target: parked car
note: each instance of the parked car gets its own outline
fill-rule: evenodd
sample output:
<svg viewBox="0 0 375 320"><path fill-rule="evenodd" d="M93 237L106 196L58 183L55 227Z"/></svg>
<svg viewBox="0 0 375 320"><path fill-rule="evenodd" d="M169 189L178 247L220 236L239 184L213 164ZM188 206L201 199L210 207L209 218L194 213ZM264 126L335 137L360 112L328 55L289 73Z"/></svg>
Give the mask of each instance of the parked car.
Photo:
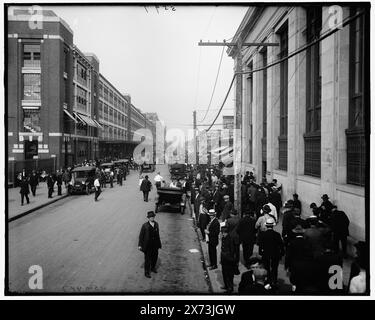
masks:
<svg viewBox="0 0 375 320"><path fill-rule="evenodd" d="M143 163L141 166L142 170L142 172L152 172L156 169L154 169L154 165L152 164Z"/></svg>
<svg viewBox="0 0 375 320"><path fill-rule="evenodd" d="M186 166L185 164L181 164L175 163L176 164L172 164L169 169L171 177L171 179L179 179L184 178L187 174Z"/></svg>
<svg viewBox="0 0 375 320"><path fill-rule="evenodd" d="M106 183L109 183L110 181L110 173L111 169L115 174L115 166L113 162L109 162L107 163L103 163L100 165L100 169L104 169L105 174L106 178Z"/></svg>
<svg viewBox="0 0 375 320"><path fill-rule="evenodd" d="M96 173L96 167L92 166L81 166L83 167L78 167L72 170L72 177L70 182L69 183L68 188L68 192L69 194L78 193L84 193L88 195L92 192L95 191L94 184Z"/></svg>

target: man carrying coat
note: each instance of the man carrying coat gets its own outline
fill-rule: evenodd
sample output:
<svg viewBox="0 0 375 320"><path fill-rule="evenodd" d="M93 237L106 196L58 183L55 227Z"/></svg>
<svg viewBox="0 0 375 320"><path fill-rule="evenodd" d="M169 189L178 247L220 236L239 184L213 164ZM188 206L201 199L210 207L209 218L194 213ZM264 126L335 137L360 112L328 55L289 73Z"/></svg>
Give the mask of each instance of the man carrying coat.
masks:
<svg viewBox="0 0 375 320"><path fill-rule="evenodd" d="M148 222L144 223L142 226L139 237L138 249L143 252L145 257L145 261L144 265L145 275L147 278L151 278L150 271L157 273L156 267L156 263L158 258L158 250L161 249L161 244L159 232L159 227L158 223L153 219L155 219L155 215L154 211L149 211L147 214Z"/></svg>

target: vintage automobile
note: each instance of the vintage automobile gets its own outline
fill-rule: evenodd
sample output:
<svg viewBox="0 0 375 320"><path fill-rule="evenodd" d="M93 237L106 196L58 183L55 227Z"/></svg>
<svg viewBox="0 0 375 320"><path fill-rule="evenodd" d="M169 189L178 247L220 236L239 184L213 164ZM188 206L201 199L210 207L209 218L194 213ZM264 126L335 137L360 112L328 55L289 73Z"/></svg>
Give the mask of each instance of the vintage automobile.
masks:
<svg viewBox="0 0 375 320"><path fill-rule="evenodd" d="M97 168L93 166L84 166L80 167L72 169L72 177L69 183L68 188L68 194L80 193L84 193L88 195L92 192L95 191L94 184L96 173Z"/></svg>
<svg viewBox="0 0 375 320"><path fill-rule="evenodd" d="M142 170L142 172L152 172L156 169L154 169L154 165L152 164L147 163L143 163L141 166Z"/></svg>
<svg viewBox="0 0 375 320"><path fill-rule="evenodd" d="M100 164L100 169L104 169L106 179L106 183L109 183L110 181L110 171L113 170L111 171L115 172L115 166L113 162L107 162L109 163L104 163Z"/></svg>
<svg viewBox="0 0 375 320"><path fill-rule="evenodd" d="M179 213L184 214L186 206L186 196L181 188L172 188L162 187L157 189L157 195L155 201L155 210L156 214L159 210L160 212L161 207L167 205L171 207L177 207Z"/></svg>
<svg viewBox="0 0 375 320"><path fill-rule="evenodd" d="M180 164L176 163L171 165L170 166L169 170L171 175L171 179L179 179L183 178L187 175L187 171L186 166L185 164Z"/></svg>

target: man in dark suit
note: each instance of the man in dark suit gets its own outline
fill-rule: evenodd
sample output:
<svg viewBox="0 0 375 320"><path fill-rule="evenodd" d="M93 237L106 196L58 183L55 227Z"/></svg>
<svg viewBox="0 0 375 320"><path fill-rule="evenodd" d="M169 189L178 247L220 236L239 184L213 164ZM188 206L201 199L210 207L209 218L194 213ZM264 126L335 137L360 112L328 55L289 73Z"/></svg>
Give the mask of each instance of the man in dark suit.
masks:
<svg viewBox="0 0 375 320"><path fill-rule="evenodd" d="M230 203L230 196L228 195L224 195L224 199L225 203L222 213L221 217L222 221L224 221L230 217L230 214L233 209L233 205L231 201Z"/></svg>
<svg viewBox="0 0 375 320"><path fill-rule="evenodd" d="M240 252L240 241L238 231L238 227L240 219L238 216L238 214L237 210L233 209L230 214L230 216L227 220L226 225L228 227L228 231L235 244L236 256L236 262L237 268L235 274L238 275L240 274L239 268Z"/></svg>
<svg viewBox="0 0 375 320"><path fill-rule="evenodd" d="M58 195L62 195L62 182L63 184L62 176L62 172L58 170L57 169L56 175L56 179L55 179L58 189Z"/></svg>
<svg viewBox="0 0 375 320"><path fill-rule="evenodd" d="M152 210L147 213L148 222L144 223L142 226L139 237L139 241L138 246L139 250L143 252L145 257L145 261L144 265L145 275L147 278L151 278L150 271L157 273L156 267L156 263L158 258L158 250L161 249L161 244L159 232L159 227L158 223L154 220L155 218L155 214Z"/></svg>
<svg viewBox="0 0 375 320"><path fill-rule="evenodd" d="M329 198L327 194L322 194L324 195L320 198L324 201L321 204L321 206L319 208L321 212L320 219L320 220L329 225L330 225L330 218L333 205L329 200Z"/></svg>
<svg viewBox="0 0 375 320"><path fill-rule="evenodd" d="M146 175L141 184L140 189L143 193L145 203L146 202L148 202L148 196L150 191L152 187L152 183L150 182L148 178L149 178L148 175Z"/></svg>
<svg viewBox="0 0 375 320"><path fill-rule="evenodd" d="M333 235L334 247L337 253L339 249L339 242L341 242L342 248L342 250L344 257L347 255L347 237L349 234L349 226L350 222L346 214L342 211L337 210L337 206L333 206L332 208L331 215L331 227Z"/></svg>
<svg viewBox="0 0 375 320"><path fill-rule="evenodd" d="M312 249L310 243L305 239L304 235L305 231L301 225L297 225L292 231L293 235L294 233L293 239L291 239L286 251L285 264L285 269L290 269L293 262L297 260L303 260L312 258Z"/></svg>
<svg viewBox="0 0 375 320"><path fill-rule="evenodd" d="M228 232L228 227L226 226L221 227L222 236L221 255L222 273L223 277L224 285L221 289L225 289L228 294L233 293L233 280L236 269L236 251L234 242Z"/></svg>
<svg viewBox="0 0 375 320"><path fill-rule="evenodd" d="M48 194L48 198L52 198L52 192L53 194L55 179L54 181L53 177L51 173L49 174L48 175L47 180Z"/></svg>
<svg viewBox="0 0 375 320"><path fill-rule="evenodd" d="M28 205L29 203L29 199L28 194L30 193L29 188L29 183L26 178L27 177L22 177L22 179L20 183L20 186L21 202L22 207L24 203L24 198L26 198L27 202Z"/></svg>
<svg viewBox="0 0 375 320"><path fill-rule="evenodd" d="M256 238L256 232L255 225L256 221L254 215L254 213L250 211L245 211L244 216L240 220L237 230L239 237L240 242L242 245L243 256L245 265L248 269L250 267L249 262L250 258L253 254L253 250Z"/></svg>
<svg viewBox="0 0 375 320"><path fill-rule="evenodd" d="M36 188L39 183L39 179L37 174L36 174L35 170L33 170L31 175L29 179L29 182L33 196L35 197L36 195Z"/></svg>
<svg viewBox="0 0 375 320"><path fill-rule="evenodd" d="M208 242L208 250L210 262L210 270L218 269L217 268L217 246L219 242L220 224L216 216L216 213L214 209L210 209L209 214L210 220L205 231L207 240Z"/></svg>
<svg viewBox="0 0 375 320"><path fill-rule="evenodd" d="M270 218L266 220L266 225L267 231L260 233L259 240L259 253L262 257L263 262L265 267L268 272L269 277L272 284L276 284L278 277L278 270L279 262L282 257L285 253L284 246L281 236L279 233L273 230L275 224L274 219Z"/></svg>

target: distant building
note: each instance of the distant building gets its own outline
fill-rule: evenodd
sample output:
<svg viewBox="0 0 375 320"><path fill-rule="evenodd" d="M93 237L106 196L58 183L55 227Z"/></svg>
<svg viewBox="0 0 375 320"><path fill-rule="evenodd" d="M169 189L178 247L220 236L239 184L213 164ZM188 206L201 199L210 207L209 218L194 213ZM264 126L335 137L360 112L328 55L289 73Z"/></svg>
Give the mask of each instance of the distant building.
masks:
<svg viewBox="0 0 375 320"><path fill-rule="evenodd" d="M223 116L223 129L234 129L234 116Z"/></svg>

